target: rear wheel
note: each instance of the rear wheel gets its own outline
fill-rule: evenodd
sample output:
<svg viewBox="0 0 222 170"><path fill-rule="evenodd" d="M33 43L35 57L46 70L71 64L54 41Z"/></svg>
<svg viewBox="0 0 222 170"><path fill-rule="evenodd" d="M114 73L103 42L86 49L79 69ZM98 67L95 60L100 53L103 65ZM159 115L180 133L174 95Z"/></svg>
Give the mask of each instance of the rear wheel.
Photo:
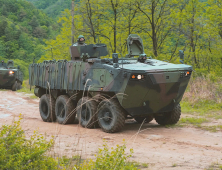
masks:
<svg viewBox="0 0 222 170"><path fill-rule="evenodd" d="M51 96L49 94L45 94L41 96L39 104L39 109L42 120L46 122L50 122L55 121L56 117L55 116L55 99Z"/></svg>
<svg viewBox="0 0 222 170"><path fill-rule="evenodd" d="M91 128L93 128L97 123L96 119L96 115L97 107L98 103L91 98L89 97L83 97L78 101L77 108L77 115L79 122L80 123L82 127Z"/></svg>
<svg viewBox="0 0 222 170"><path fill-rule="evenodd" d="M165 113L161 116L155 116L155 119L158 124L163 125L168 125L175 124L179 121L181 113L181 109L180 104L178 104L173 111Z"/></svg>
<svg viewBox="0 0 222 170"><path fill-rule="evenodd" d="M76 102L72 100L66 95L63 95L59 96L56 100L55 112L56 118L58 122L58 123L63 124L69 124L74 123L76 114L75 108L76 104Z"/></svg>
<svg viewBox="0 0 222 170"><path fill-rule="evenodd" d="M99 103L97 116L99 125L102 129L103 131L108 133L112 133L120 131L124 127L125 121L125 116L126 118L124 111L117 100L115 99L113 99L109 100L105 100Z"/></svg>
<svg viewBox="0 0 222 170"><path fill-rule="evenodd" d="M153 116L147 116L145 117L135 117L134 119L139 123L144 123L142 122L147 123L148 123L152 121L153 120Z"/></svg>

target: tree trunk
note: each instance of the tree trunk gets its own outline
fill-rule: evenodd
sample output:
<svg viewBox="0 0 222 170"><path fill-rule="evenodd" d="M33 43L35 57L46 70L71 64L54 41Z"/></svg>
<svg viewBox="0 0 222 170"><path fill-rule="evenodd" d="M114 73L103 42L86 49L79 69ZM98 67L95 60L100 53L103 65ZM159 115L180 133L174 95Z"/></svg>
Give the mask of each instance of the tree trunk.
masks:
<svg viewBox="0 0 222 170"><path fill-rule="evenodd" d="M71 8L72 16L72 34L71 43L74 44L74 0L72 0L72 10Z"/></svg>
<svg viewBox="0 0 222 170"><path fill-rule="evenodd" d="M96 42L96 37L94 27L92 20L92 11L91 7L90 0L88 0L88 8L90 8L86 10L88 10L88 15L90 23L90 27L91 27L92 34L94 41L95 44Z"/></svg>
<svg viewBox="0 0 222 170"><path fill-rule="evenodd" d="M115 7L114 14L115 15L114 22L114 53L116 53L116 30L117 32L116 28L117 14L116 8Z"/></svg>
<svg viewBox="0 0 222 170"><path fill-rule="evenodd" d="M194 23L195 9L193 5L193 13L191 21L191 45L190 43L191 47L191 51L192 51L195 64L198 66L198 63L196 57L195 50L194 35Z"/></svg>
<svg viewBox="0 0 222 170"><path fill-rule="evenodd" d="M155 25L155 21L154 16L155 18L154 14L155 16L155 5L153 0L152 3L152 20L151 24L152 30L152 36L153 48L153 52L156 57L158 56L157 49L157 38Z"/></svg>

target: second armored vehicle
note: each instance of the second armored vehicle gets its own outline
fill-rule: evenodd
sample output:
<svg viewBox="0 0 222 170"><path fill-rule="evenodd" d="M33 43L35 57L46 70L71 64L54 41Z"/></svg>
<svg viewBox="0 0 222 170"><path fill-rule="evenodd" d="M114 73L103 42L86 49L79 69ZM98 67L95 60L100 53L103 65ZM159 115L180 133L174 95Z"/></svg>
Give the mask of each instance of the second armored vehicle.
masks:
<svg viewBox="0 0 222 170"><path fill-rule="evenodd" d="M8 61L7 64L6 64L3 59L0 64L0 88L9 88L15 91L21 88L21 87L23 80L23 73L21 72L19 67L17 68L14 67L14 62L11 60Z"/></svg>
<svg viewBox="0 0 222 170"><path fill-rule="evenodd" d="M128 54L124 58L120 58L116 53L112 54L112 59L108 58L102 59L99 57L108 55L107 49L105 44L100 44L81 46L70 46L72 61L60 60L58 61L52 60L37 64L31 64L29 68L29 75L30 85L35 85L35 95L40 98L39 106L40 114L43 120L47 122L56 121L63 124L69 123L73 123L75 118L76 112L80 123L84 127L91 128L98 124L105 132L111 133L119 131L123 128L126 117L134 118L139 123L145 123L149 122L155 118L156 122L161 125L172 124L177 123L180 118L181 113L180 102L187 86L192 72L192 67L185 64L174 64L154 59L148 58L144 52L142 40L138 35L132 34L127 39ZM183 61L183 53L181 53L181 58Z"/></svg>

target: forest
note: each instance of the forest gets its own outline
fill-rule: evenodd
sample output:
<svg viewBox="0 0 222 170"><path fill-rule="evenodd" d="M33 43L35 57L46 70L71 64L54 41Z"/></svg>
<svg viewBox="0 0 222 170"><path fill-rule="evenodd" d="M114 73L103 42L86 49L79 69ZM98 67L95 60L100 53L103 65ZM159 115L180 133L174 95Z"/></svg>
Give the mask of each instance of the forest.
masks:
<svg viewBox="0 0 222 170"><path fill-rule="evenodd" d="M45 13L38 9L31 3L26 1L20 0L0 0L0 60L7 59L13 59L18 66L19 64L26 78L28 77L27 70L29 64L33 61L34 57L38 58L39 55L43 50L45 46L45 39L52 39L58 34L60 26L53 19L49 17Z"/></svg>
<svg viewBox="0 0 222 170"><path fill-rule="evenodd" d="M220 76L222 65L222 56L221 52L222 36L222 15L221 0L149 0L81 0L75 1L74 10L74 33L75 41L80 34L85 36L86 44L97 43L103 43L107 44L110 54L110 58L112 53L121 53L124 57L127 53L126 44L126 40L129 34L139 34L143 40L145 53L153 58L164 60L175 63L179 63L178 51L183 50L185 54L185 63L192 65L195 70L195 75L205 75L209 73ZM46 59L70 59L69 48L71 44L72 30L71 0L49 0L45 1L41 0L28 0L32 2L27 2L23 0L0 0L0 11L1 15L0 26L0 56L12 59L19 59L31 62L35 56L39 63ZM47 8L53 11L60 11L55 13L47 12ZM45 50L40 59L39 53Z"/></svg>
<svg viewBox="0 0 222 170"><path fill-rule="evenodd" d="M62 10L63 12L65 9L69 9L71 8L71 4L72 0L26 0L33 3L33 5L39 9L41 9L47 14L51 17L56 17L60 16ZM80 0L75 0L75 2L77 2Z"/></svg>
<svg viewBox="0 0 222 170"><path fill-rule="evenodd" d="M142 37L146 54L154 58L178 63L178 50L184 50L185 54L185 62L192 65L196 71L197 75L204 75L210 73L220 75L221 71L222 63L221 45L222 41L221 4L222 1L208 0L204 1L194 0L181 0L177 1L173 0L153 0L149 1L145 0L80 0L79 3L75 3L74 22L75 39L79 34L83 34L86 38L86 43L107 43L110 53L115 52L120 53L124 56L127 52L126 47L126 39L129 34L138 34ZM58 21L62 26L60 34L53 40L46 41L47 48L54 47L54 58L59 59L64 58L69 60L69 47L71 43L71 38L72 19L70 10L66 9L62 14ZM47 53L40 61L46 59L50 59L51 53Z"/></svg>

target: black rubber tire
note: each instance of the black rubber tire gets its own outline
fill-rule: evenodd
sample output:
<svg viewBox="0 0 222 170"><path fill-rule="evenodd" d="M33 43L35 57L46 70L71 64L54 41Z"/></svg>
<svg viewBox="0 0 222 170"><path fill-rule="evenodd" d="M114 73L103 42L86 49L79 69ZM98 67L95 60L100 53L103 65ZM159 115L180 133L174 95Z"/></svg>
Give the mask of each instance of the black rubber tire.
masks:
<svg viewBox="0 0 222 170"><path fill-rule="evenodd" d="M143 124L143 121L145 122L144 123L148 123L152 121L153 120L153 116L148 116L144 117L136 117L134 118L137 122L141 124L142 122ZM144 121L144 118L146 120Z"/></svg>
<svg viewBox="0 0 222 170"><path fill-rule="evenodd" d="M105 100L101 102L100 103L98 107L97 116L98 122L103 131L108 133L112 133L121 131L125 124L125 117L126 117L125 113L123 109L120 105L117 99L113 99L109 100Z"/></svg>
<svg viewBox="0 0 222 170"><path fill-rule="evenodd" d="M55 111L55 100L51 95L51 98L49 94L45 94L43 95L42 95L40 99L39 106L40 115L43 121L46 122L51 122L56 120Z"/></svg>
<svg viewBox="0 0 222 170"><path fill-rule="evenodd" d="M21 83L19 81L17 84L17 90L20 90L22 87Z"/></svg>
<svg viewBox="0 0 222 170"><path fill-rule="evenodd" d="M89 97L84 97L80 99L77 104L77 115L79 122L82 127L90 128L94 128L95 127L97 123L96 118L96 114L98 103L96 101Z"/></svg>
<svg viewBox="0 0 222 170"><path fill-rule="evenodd" d="M155 116L155 119L158 124L163 125L170 125L175 124L179 121L181 113L181 109L180 104L178 104L173 111L169 112L163 114L163 116Z"/></svg>
<svg viewBox="0 0 222 170"><path fill-rule="evenodd" d="M70 99L67 95L62 95L60 96L56 99L55 110L56 119L59 124L73 124L75 120L76 113L75 109L76 107L76 103L75 101Z"/></svg>
<svg viewBox="0 0 222 170"><path fill-rule="evenodd" d="M18 85L17 81L15 81L12 87L12 91L17 91L18 89Z"/></svg>

